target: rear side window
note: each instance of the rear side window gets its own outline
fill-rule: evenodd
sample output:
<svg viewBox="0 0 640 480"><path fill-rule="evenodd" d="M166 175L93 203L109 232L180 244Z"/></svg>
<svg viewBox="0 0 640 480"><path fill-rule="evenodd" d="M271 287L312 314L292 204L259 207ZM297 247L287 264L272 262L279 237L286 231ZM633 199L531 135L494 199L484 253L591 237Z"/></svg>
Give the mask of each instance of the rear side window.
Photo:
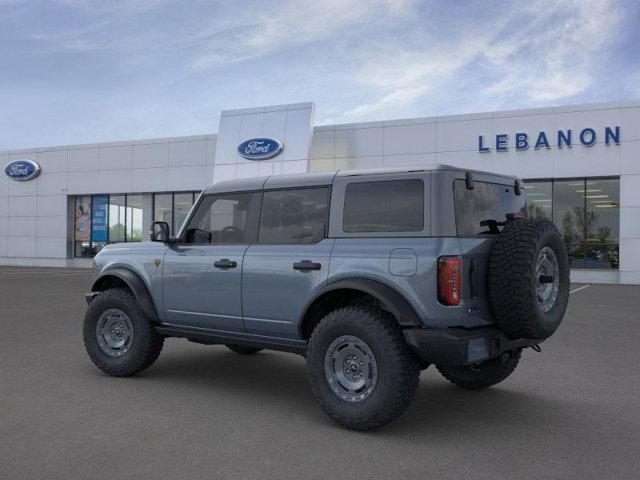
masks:
<svg viewBox="0 0 640 480"><path fill-rule="evenodd" d="M343 231L349 233L374 232L405 232L422 231L424 227L424 182L420 179L398 180L350 183L346 186L343 220Z"/></svg>
<svg viewBox="0 0 640 480"><path fill-rule="evenodd" d="M259 243L280 244L309 244L316 243L324 238L328 213L329 195L329 188L310 188L308 189L299 189L272 191L264 191L258 238Z"/></svg>
<svg viewBox="0 0 640 480"><path fill-rule="evenodd" d="M456 230L458 236L468 236L482 234L497 234L501 229L501 223L505 222L507 213L519 213L526 214L524 195L515 195L514 187L506 185L475 181L473 190L467 189L465 180L454 180Z"/></svg>

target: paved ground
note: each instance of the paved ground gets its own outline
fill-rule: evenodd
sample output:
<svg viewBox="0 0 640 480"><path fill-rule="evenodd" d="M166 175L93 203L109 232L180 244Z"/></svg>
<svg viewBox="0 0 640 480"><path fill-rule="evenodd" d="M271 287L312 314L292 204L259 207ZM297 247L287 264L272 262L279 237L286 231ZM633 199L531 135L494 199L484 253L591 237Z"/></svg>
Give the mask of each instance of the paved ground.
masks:
<svg viewBox="0 0 640 480"><path fill-rule="evenodd" d="M334 425L321 411L310 394L302 358L290 354L267 352L245 358L220 347L206 347L174 339L167 341L159 361L142 375L127 379L113 379L98 372L83 352L80 330L89 275L85 271L0 268L0 478L92 479L239 478L355 479L436 478L628 479L640 478L640 286L590 286L572 294L568 315L559 332L543 346L542 355L527 349L516 373L501 385L482 392L466 392L446 383L432 368L423 373L416 402L399 421L374 434L353 433Z"/></svg>

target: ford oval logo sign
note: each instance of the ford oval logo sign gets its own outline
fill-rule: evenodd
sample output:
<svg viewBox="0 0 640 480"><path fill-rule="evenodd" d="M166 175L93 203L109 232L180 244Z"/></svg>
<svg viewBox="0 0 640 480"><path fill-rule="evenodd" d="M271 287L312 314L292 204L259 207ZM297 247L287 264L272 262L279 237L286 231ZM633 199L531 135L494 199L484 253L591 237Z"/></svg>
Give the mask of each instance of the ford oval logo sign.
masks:
<svg viewBox="0 0 640 480"><path fill-rule="evenodd" d="M252 138L241 143L237 148L238 153L244 158L252 160L262 160L274 157L280 153L283 149L283 144L278 140L270 138Z"/></svg>
<svg viewBox="0 0 640 480"><path fill-rule="evenodd" d="M20 181L27 181L37 177L41 170L39 164L31 160L25 159L13 161L6 165L4 171L7 176L13 180Z"/></svg>

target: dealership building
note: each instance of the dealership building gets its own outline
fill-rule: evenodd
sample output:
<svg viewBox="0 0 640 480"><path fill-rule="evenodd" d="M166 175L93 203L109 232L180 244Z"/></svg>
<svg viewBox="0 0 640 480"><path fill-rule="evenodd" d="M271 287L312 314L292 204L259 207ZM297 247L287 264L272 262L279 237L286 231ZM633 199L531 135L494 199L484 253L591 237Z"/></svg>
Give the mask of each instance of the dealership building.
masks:
<svg viewBox="0 0 640 480"><path fill-rule="evenodd" d="M24 149L0 152L0 265L83 267L91 265L91 258L107 243L147 240L150 222L164 219L176 233L201 190L214 182L236 178L338 170L442 164L519 176L525 180L529 214L553 220L563 234L571 259L572 281L640 284L640 100L608 103L314 126L314 103L303 103L223 111L217 134Z"/></svg>

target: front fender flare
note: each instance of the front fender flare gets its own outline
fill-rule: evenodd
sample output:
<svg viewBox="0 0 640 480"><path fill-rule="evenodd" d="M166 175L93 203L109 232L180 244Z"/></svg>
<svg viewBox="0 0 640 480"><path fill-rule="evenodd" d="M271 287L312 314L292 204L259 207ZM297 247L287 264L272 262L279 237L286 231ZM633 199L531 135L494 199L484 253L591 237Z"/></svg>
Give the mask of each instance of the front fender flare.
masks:
<svg viewBox="0 0 640 480"><path fill-rule="evenodd" d="M132 292L140 308L146 317L153 321L158 321L159 319L149 291L146 285L139 275L131 270L123 267L116 267L103 271L101 274L94 282L92 286L92 292L101 291L101 283L104 283L107 277L115 277L123 281L129 288Z"/></svg>

